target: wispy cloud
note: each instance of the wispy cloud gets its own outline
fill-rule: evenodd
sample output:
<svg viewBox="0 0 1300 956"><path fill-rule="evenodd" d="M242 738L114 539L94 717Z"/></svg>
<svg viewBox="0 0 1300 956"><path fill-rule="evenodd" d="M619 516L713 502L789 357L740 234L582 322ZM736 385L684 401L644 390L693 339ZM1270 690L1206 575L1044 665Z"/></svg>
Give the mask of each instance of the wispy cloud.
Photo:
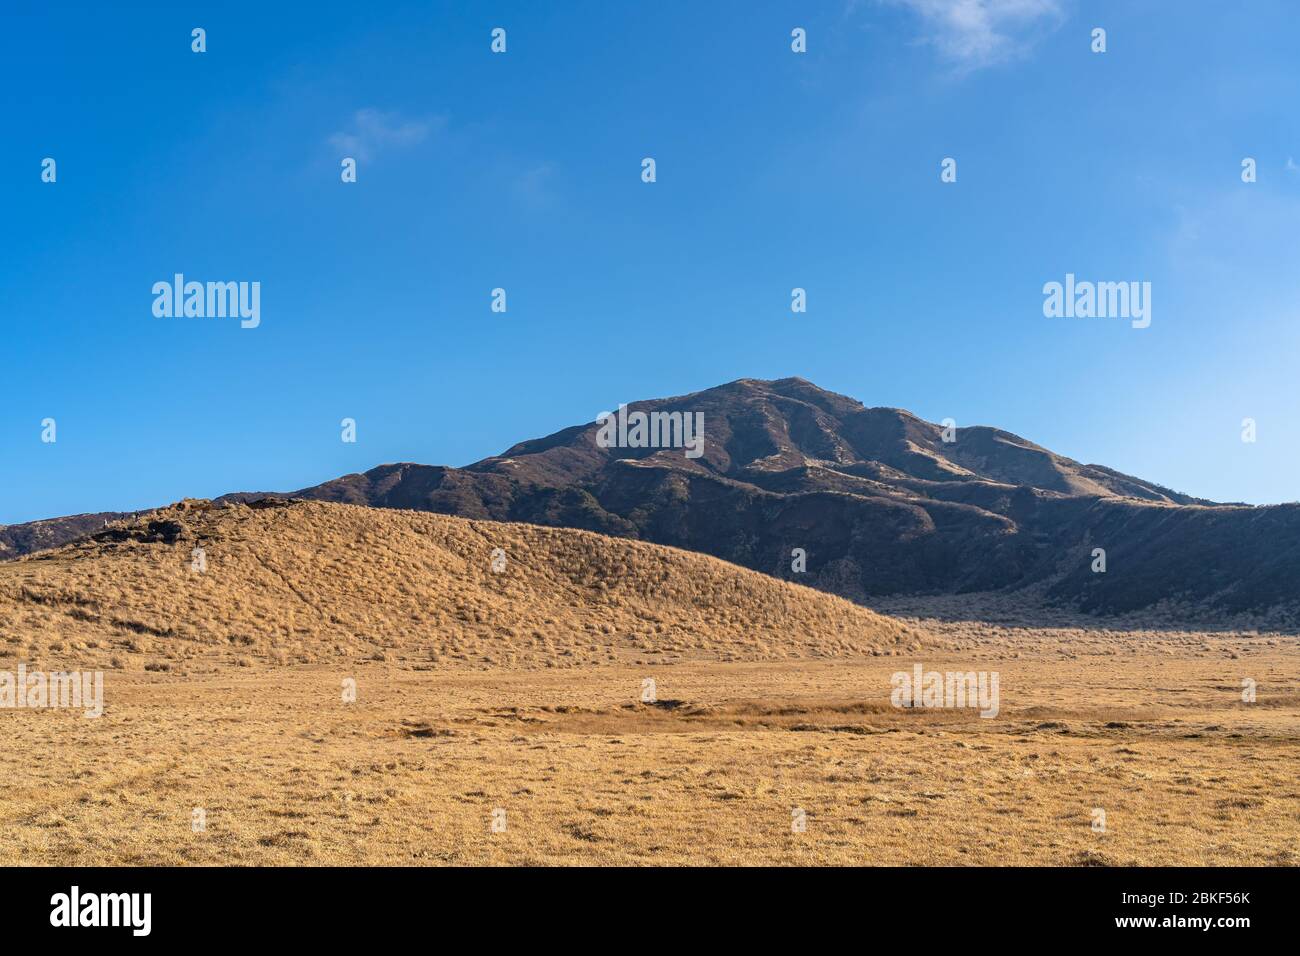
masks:
<svg viewBox="0 0 1300 956"><path fill-rule="evenodd" d="M513 192L520 202L533 209L544 209L554 204L555 198L552 188L555 169L551 162L543 162L524 171L516 176L512 183Z"/></svg>
<svg viewBox="0 0 1300 956"><path fill-rule="evenodd" d="M964 70L978 69L1021 56L1045 33L1057 27L1064 18L1061 0L881 0L885 3L910 9L922 19L925 30L921 41L933 45L946 58Z"/></svg>
<svg viewBox="0 0 1300 956"><path fill-rule="evenodd" d="M424 141L435 131L445 125L446 117L433 117L407 120L395 112L383 112L373 108L365 108L355 112L348 126L330 135L329 143L344 154L360 160L370 160L381 153L391 149L409 146Z"/></svg>

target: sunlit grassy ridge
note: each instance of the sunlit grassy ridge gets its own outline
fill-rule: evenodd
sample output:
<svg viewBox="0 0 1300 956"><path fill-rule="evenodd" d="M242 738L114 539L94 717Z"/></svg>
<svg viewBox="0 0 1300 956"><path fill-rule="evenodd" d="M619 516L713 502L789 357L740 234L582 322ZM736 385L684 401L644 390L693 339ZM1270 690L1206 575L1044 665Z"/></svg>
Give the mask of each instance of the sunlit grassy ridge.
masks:
<svg viewBox="0 0 1300 956"><path fill-rule="evenodd" d="M739 568L707 556L584 532L316 502L276 503L261 507L185 503L108 527L89 539L0 567L0 654L30 662L163 669L202 663L280 664L368 658L418 667L468 666L563 667L591 663L689 660L764 660L898 652L918 646L924 633L836 597ZM195 547L202 548L205 571L193 569Z"/></svg>

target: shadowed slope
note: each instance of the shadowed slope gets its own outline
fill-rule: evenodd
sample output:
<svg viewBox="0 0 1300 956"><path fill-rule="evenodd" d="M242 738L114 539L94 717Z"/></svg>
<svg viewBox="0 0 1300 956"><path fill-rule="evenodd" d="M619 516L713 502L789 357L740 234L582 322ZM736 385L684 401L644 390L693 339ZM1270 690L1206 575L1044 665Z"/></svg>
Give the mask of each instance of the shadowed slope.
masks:
<svg viewBox="0 0 1300 956"><path fill-rule="evenodd" d="M1217 505L1100 466L1080 464L1003 430L975 425L950 432L900 409L872 408L794 377L770 382L746 379L691 395L631 404L631 410L704 414L704 454L688 459L680 448L600 448L595 423L563 430L459 470L397 463L293 493L298 496L588 529L700 551L786 579L795 547L808 554L803 583L859 601L890 595L1031 589L1037 596L1092 612L1123 612L1176 603L1185 617L1202 611L1269 613L1278 627L1296 624L1296 592L1289 582L1300 576L1300 506ZM1092 573L1093 548L1107 551L1107 573Z"/></svg>
<svg viewBox="0 0 1300 956"><path fill-rule="evenodd" d="M1300 577L1300 505L1261 508L1208 502L1100 466L1080 464L1003 430L978 425L949 431L897 408L871 408L795 377L773 381L746 379L685 396L631 403L632 412L702 414L704 441L700 457L687 457L682 448L600 447L595 422L515 445L504 453L462 468L392 463L291 493L292 497L587 530L698 551L778 577L789 578L794 548L806 552L807 568L797 581L862 603L882 596L1017 590L1091 612L1127 612L1175 602L1183 615L1254 613L1271 615L1273 627L1300 623L1300 601L1292 583ZM57 521L45 522L36 536L17 526L0 532L19 551L67 540L86 528L78 518L60 538ZM1095 548L1107 551L1107 573L1092 573ZM226 500L254 500L266 494L236 493Z"/></svg>

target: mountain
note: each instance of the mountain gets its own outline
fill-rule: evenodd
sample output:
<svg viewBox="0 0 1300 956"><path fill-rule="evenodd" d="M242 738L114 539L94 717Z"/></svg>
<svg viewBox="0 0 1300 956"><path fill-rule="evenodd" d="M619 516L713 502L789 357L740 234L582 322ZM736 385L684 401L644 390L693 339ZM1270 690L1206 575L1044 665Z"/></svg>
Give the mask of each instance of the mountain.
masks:
<svg viewBox="0 0 1300 956"><path fill-rule="evenodd" d="M588 530L694 550L862 602L877 596L1015 590L1091 612L1125 612L1159 605L1225 612L1292 613L1300 571L1300 506L1255 507L1207 502L1098 465L1084 465L1002 430L981 426L945 429L897 408L870 408L796 377L772 381L744 379L690 395L632 403L625 414L703 416L701 448L603 447L601 424L576 425L463 468L393 463L290 493L292 497ZM1105 550L1106 572L1092 571L1095 548ZM806 571L792 570L794 548L806 552ZM276 493L239 493L227 500L255 500Z"/></svg>
<svg viewBox="0 0 1300 956"><path fill-rule="evenodd" d="M0 633L9 639L5 652L31 663L159 670L241 664L377 660L410 667L561 667L606 663L755 660L900 653L931 643L921 631L826 593L793 585L702 555L579 531L314 502L267 499L253 505L192 501L121 521L71 544L0 564Z"/></svg>
<svg viewBox="0 0 1300 956"><path fill-rule="evenodd" d="M128 517L128 513L116 512L104 512L75 515L41 520L10 526L0 525L0 559L11 558L43 549L52 548L105 527L109 522Z"/></svg>

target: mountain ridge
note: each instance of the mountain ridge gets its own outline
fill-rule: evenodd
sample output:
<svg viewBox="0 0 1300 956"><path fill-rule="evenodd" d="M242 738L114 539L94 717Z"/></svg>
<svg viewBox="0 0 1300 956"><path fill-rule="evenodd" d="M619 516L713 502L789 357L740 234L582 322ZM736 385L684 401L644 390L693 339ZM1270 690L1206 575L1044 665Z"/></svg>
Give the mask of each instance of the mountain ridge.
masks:
<svg viewBox="0 0 1300 956"><path fill-rule="evenodd" d="M573 425L460 468L404 462L389 463L291 492L235 492L217 501L288 497L574 528L699 551L781 578L796 580L862 603L874 596L1032 589L1045 599L1096 612L1124 612L1173 601L1236 612L1264 610L1296 602L1288 581L1300 572L1300 506L1255 507L1211 502L1100 465L1082 464L1000 428L977 426L943 428L902 409L873 407L795 377L769 381L747 378L686 395L627 403L625 413L657 416L661 426L675 415L702 414L704 441L697 458L679 447L603 447L600 422ZM1091 570L1098 546L1106 550L1106 572ZM795 548L804 550L807 568L795 571ZM47 523L44 541L56 536Z"/></svg>

